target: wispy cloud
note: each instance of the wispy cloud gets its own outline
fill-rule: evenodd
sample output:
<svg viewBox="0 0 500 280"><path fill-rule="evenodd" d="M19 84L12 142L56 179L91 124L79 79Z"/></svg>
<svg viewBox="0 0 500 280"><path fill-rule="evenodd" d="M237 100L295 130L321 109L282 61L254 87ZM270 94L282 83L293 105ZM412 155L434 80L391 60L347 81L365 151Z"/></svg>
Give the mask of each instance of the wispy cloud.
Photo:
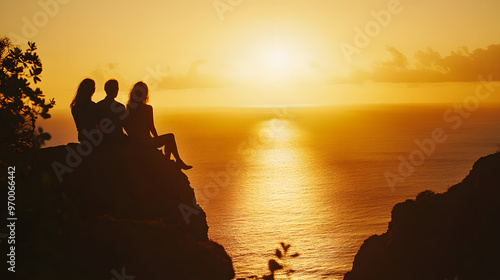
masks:
<svg viewBox="0 0 500 280"><path fill-rule="evenodd" d="M164 89L177 89L200 88L213 88L222 87L224 83L221 78L215 75L201 72L200 69L206 62L203 60L197 60L191 64L191 66L187 73L181 74L174 74L169 70L168 76L161 80L157 88Z"/></svg>
<svg viewBox="0 0 500 280"><path fill-rule="evenodd" d="M111 62L103 65L99 65L95 70L91 72L90 77L94 78L97 84L103 84L109 79L121 79L121 77L120 73L118 69L118 64L116 63L111 63Z"/></svg>
<svg viewBox="0 0 500 280"><path fill-rule="evenodd" d="M441 54L429 47L414 54L415 61L412 65L406 56L394 47L388 46L387 50L392 57L388 60L374 63L370 69L364 69L356 68L346 77L334 79L334 83L356 83L366 81L397 83L424 83L447 82L468 82L477 81L477 74L492 74L494 81L500 81L500 44L493 44L484 49L480 48L470 51L467 47L463 47L456 51L451 52L448 56L442 56Z"/></svg>

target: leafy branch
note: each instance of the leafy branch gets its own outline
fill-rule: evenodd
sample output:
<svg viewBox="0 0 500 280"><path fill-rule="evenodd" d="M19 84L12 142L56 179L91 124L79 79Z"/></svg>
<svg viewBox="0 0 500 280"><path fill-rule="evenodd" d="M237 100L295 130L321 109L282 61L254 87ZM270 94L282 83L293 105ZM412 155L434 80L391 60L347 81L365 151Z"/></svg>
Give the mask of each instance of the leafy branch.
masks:
<svg viewBox="0 0 500 280"><path fill-rule="evenodd" d="M296 271L292 269L288 263L289 259L298 257L301 255L298 253L290 253L289 250L292 245L281 242L279 247L275 250L274 256L278 259L271 258L268 262L268 268L271 273L264 275L260 278L255 275L248 278L251 279L275 280L276 273L279 271L283 271L290 280L289 276L296 272ZM239 278L236 280L244 280L247 278Z"/></svg>
<svg viewBox="0 0 500 280"><path fill-rule="evenodd" d="M41 81L42 65L40 58L36 52L37 47L34 42L28 42L28 49L23 51L21 48L12 44L9 38L0 38L0 130L2 133L0 145L0 151L20 151L28 149L32 147L38 147L42 145L45 140L50 139L50 135L42 130L35 131L35 124L36 120L39 116L45 119L50 118L49 110L55 106L55 99L46 100L45 96L39 88L31 88L31 81L35 84Z"/></svg>

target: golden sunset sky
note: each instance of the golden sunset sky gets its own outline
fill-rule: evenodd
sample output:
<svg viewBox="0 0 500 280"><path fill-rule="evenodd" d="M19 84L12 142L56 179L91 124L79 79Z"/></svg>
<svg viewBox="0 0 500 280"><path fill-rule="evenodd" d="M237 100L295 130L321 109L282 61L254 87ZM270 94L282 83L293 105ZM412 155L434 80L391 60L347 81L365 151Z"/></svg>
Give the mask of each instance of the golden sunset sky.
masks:
<svg viewBox="0 0 500 280"><path fill-rule="evenodd" d="M2 0L0 12L0 35L11 38L25 49L29 40L37 43L44 70L40 86L47 96L56 98L56 108L67 108L80 81L87 76L97 81L96 102L104 97L103 86L106 79L115 78L120 82L119 100L126 101L128 91L136 81L144 80L151 86L151 104L164 107L193 106L262 106L285 105L325 105L351 103L422 102L459 102L474 92L479 74L500 81L500 54L500 16L500 1L438 0L321 0L311 1L281 0L154 0L132 1L71 0L9 1ZM486 101L500 101L497 94Z"/></svg>

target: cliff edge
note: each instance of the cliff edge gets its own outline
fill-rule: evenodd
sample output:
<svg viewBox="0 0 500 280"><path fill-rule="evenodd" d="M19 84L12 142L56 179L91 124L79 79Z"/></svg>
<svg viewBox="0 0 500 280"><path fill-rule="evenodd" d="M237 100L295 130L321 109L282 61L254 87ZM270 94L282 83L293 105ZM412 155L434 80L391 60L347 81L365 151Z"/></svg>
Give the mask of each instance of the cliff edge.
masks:
<svg viewBox="0 0 500 280"><path fill-rule="evenodd" d="M392 211L392 219L385 234L372 236L364 241L355 258L352 271L346 273L343 280L392 280L415 279L435 280L455 279L459 280L476 279L500 279L500 271L498 267L500 260L500 152L479 159L474 165L469 175L460 183L451 187L447 192L439 194L429 191L422 192L413 200L409 200L395 205Z"/></svg>
<svg viewBox="0 0 500 280"><path fill-rule="evenodd" d="M135 149L127 146L98 146L87 152L82 145L70 144L68 145L41 149L36 156L26 154L14 156L13 163L16 167L17 227L16 275L18 279L113 279L182 280L192 279L221 280L234 278L232 262L222 246L208 239L208 228L204 211L197 205L194 193L185 174L159 151Z"/></svg>

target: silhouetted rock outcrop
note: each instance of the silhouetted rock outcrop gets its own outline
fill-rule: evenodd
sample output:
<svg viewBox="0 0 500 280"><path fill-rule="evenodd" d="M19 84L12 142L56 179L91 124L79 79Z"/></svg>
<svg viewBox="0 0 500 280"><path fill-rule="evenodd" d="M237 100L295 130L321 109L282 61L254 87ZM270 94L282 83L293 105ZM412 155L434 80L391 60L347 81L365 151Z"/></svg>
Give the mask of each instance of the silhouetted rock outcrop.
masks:
<svg viewBox="0 0 500 280"><path fill-rule="evenodd" d="M134 275L136 280L195 279L233 279L234 273L231 260L222 246L208 239L208 228L204 211L196 204L194 193L185 174L159 151L133 149L127 146L98 146L88 156L77 143L40 150L35 161L28 165L22 156L17 156L18 196L19 204L18 270L17 275L19 279L122 279L131 280Z"/></svg>
<svg viewBox="0 0 500 280"><path fill-rule="evenodd" d="M460 280L475 279L500 279L500 271L498 267L500 260L500 153L478 159L470 173L462 182L450 188L446 193L438 194L428 191L420 193L415 200L408 200L395 206L392 211L392 219L385 234L372 236L366 240L355 257L352 271L344 275L344 280L396 280L417 279L433 280L456 279Z"/></svg>

